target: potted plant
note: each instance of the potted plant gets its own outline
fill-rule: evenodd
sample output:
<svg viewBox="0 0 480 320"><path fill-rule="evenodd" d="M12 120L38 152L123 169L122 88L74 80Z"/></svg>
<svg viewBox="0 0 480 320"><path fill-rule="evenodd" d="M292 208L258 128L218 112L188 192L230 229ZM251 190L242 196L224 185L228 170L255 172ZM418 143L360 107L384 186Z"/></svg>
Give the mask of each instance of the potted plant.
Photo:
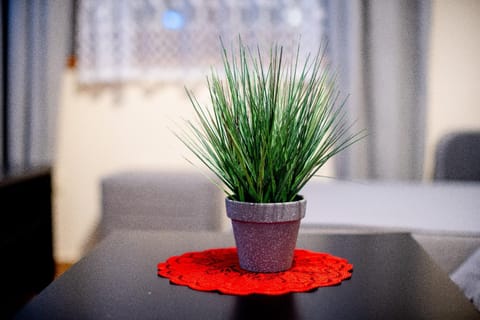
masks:
<svg viewBox="0 0 480 320"><path fill-rule="evenodd" d="M335 79L331 75L325 60L325 46L314 56L309 55L301 63L298 46L291 59L286 62L283 46L272 45L266 57L258 47L253 51L239 39L238 48L229 53L222 42L224 77L213 71L207 82L212 106L201 105L190 90L186 91L196 113L198 122L189 121L187 131L178 136L200 161L218 177L225 187L227 216L231 219L241 268L256 272L276 272L291 268L300 222L305 215L306 201L299 193L302 188L329 159L361 138L359 133L350 133L343 106L345 101L340 101Z"/></svg>

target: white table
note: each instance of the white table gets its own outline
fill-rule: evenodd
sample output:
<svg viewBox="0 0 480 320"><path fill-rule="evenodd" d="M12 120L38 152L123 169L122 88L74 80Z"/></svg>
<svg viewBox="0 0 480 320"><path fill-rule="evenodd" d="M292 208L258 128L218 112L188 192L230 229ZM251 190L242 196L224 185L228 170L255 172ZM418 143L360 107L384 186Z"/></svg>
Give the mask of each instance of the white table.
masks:
<svg viewBox="0 0 480 320"><path fill-rule="evenodd" d="M307 200L307 211L306 216L302 222L303 225L347 225L389 228L413 230L436 231L445 231L465 234L469 233L480 234L480 183L423 183L389 182L351 182L337 181L327 182L321 178L313 178L301 192Z"/></svg>

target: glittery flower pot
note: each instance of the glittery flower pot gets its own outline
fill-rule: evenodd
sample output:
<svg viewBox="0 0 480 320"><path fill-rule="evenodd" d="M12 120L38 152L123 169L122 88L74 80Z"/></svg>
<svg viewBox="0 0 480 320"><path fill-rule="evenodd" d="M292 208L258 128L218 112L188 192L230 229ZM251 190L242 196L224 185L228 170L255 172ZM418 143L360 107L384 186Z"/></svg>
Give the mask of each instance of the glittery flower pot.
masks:
<svg viewBox="0 0 480 320"><path fill-rule="evenodd" d="M291 268L300 224L300 220L305 216L306 202L300 195L297 201L282 203L252 203L235 201L227 198L226 203L227 216L232 220L232 224L238 255L240 267L243 269L254 272L279 272L287 270Z"/></svg>

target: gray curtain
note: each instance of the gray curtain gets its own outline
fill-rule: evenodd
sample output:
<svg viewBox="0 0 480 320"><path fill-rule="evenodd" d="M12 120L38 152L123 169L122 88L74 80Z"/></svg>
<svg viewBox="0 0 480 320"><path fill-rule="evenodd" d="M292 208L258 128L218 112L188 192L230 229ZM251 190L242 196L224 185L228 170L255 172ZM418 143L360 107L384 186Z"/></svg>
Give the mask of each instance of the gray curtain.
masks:
<svg viewBox="0 0 480 320"><path fill-rule="evenodd" d="M349 95L347 106L352 121L356 121L356 128L366 128L368 136L362 141L338 156L336 160L336 175L343 179L415 180L422 178L425 140L426 55L428 39L430 7L429 1L413 0L374 0L370 1L350 0L326 0L327 18L327 30L330 52L334 64L338 71L341 89Z"/></svg>
<svg viewBox="0 0 480 320"><path fill-rule="evenodd" d="M61 73L66 63L66 58L71 48L73 0L12 0L4 2L2 9L2 54L3 58L2 69L2 98L2 168L4 172L23 170L39 166L50 165L54 152L54 138L56 127L56 117L59 94Z"/></svg>

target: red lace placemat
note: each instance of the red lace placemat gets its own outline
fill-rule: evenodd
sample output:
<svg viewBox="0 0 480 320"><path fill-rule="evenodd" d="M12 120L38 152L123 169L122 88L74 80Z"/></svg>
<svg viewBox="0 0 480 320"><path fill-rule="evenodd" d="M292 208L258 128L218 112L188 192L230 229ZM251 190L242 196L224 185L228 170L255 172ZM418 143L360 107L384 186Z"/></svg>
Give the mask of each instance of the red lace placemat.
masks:
<svg viewBox="0 0 480 320"><path fill-rule="evenodd" d="M211 249L200 252L190 252L177 256L171 257L165 262L159 263L157 267L158 275L169 279L173 284L184 285L196 290L205 291L218 291L225 294L240 295L257 294L278 295L293 292L306 292L320 287L336 285L351 277L353 266L345 259L328 254L299 249L295 249L293 267L287 271L276 273L256 273L243 270L239 266L236 248L221 248L219 249Z"/></svg>

